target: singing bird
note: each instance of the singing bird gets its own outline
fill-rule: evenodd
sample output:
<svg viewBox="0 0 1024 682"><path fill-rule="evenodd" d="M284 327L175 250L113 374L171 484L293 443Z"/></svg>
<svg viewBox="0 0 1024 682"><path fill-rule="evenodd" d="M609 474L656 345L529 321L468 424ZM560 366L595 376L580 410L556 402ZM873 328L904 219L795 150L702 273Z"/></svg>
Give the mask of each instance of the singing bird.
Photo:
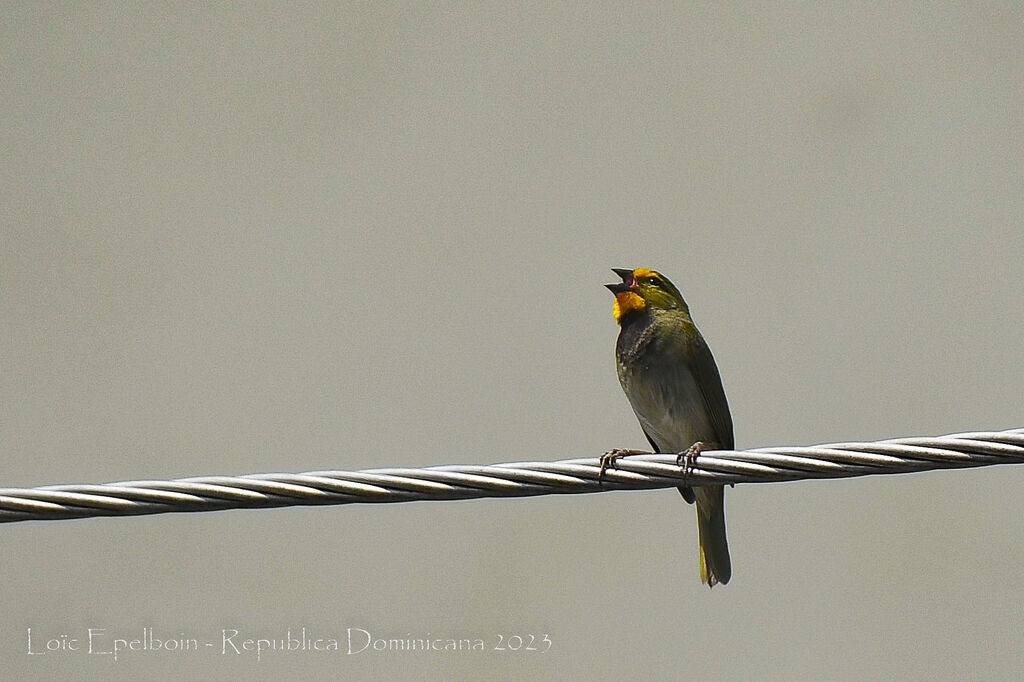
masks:
<svg viewBox="0 0 1024 682"><path fill-rule="evenodd" d="M623 281L606 285L615 295L613 315L620 328L616 344L617 373L622 387L652 447L659 453L686 453L692 458L703 449L734 449L732 418L717 366L708 346L691 319L688 307L678 289L660 273L646 268L628 269L612 268ZM726 534L723 485L678 488L685 501L696 504L698 526L700 579L709 586L728 583L731 576L731 564ZM614 465L615 460L632 452L616 450L607 454L602 466Z"/></svg>

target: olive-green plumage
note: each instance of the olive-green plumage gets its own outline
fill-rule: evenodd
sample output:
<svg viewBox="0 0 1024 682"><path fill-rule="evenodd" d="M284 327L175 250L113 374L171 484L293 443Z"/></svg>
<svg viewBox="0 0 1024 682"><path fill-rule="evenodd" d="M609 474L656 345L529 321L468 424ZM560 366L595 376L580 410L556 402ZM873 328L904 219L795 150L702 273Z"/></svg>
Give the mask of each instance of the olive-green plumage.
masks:
<svg viewBox="0 0 1024 682"><path fill-rule="evenodd" d="M613 269L624 281L606 286L616 294L614 315L621 328L616 345L617 369L620 383L651 445L658 453L683 453L699 441L705 449L730 449L734 447L732 419L718 370L710 349L693 323L687 305L678 290L667 278L652 270L641 268L632 270ZM700 579L710 586L727 583L732 575L726 534L723 486L679 487L680 492L688 502L696 502L700 551Z"/></svg>

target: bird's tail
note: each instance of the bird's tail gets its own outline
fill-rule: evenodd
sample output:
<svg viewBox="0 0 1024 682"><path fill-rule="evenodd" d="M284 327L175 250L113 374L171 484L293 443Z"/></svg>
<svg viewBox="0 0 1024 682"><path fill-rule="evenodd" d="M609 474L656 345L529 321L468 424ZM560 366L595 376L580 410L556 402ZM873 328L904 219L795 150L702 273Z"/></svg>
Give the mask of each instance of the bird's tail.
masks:
<svg viewBox="0 0 1024 682"><path fill-rule="evenodd" d="M725 584L729 582L731 575L731 564L726 533L724 505L724 485L694 487L698 525L700 575L701 581L711 587L718 583Z"/></svg>

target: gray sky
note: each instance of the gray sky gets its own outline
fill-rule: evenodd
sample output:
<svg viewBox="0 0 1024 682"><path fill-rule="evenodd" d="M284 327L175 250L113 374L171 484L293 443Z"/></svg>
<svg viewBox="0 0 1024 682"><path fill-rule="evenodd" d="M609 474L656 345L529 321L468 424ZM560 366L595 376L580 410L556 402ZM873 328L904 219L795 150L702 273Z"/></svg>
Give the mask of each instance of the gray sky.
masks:
<svg viewBox="0 0 1024 682"><path fill-rule="evenodd" d="M317 7L7 3L0 22L0 165L2 486L577 457L646 444L615 378L609 267L654 266L678 284L716 357L730 401L740 448L1023 427L1024 83L1024 15L1014 3L976 5L709 5L352 3ZM569 497L253 511L5 525L0 567L6 586L0 629L0 665L16 677L423 677L875 679L1008 678L1021 676L1024 469L1004 467L855 480L738 486L726 495L734 580L711 592L698 583L694 513L673 490ZM481 637L486 652L294 652L221 654L221 631L279 639L304 627L315 637L344 638L350 627L381 637ZM71 651L29 655L26 644L105 628L105 637L136 638L148 626L157 638L195 637L218 645L193 655L146 651L113 658ZM549 636L548 652L494 651L500 636Z"/></svg>

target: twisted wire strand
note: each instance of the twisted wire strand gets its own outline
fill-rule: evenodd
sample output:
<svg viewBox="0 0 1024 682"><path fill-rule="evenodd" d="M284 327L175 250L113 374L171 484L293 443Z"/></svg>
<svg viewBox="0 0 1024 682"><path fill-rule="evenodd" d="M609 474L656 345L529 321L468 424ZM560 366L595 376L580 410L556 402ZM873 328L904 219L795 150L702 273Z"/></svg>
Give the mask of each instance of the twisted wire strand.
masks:
<svg viewBox="0 0 1024 682"><path fill-rule="evenodd" d="M694 460L692 468L685 472L672 454L639 454L622 458L599 479L601 459L594 457L545 462L514 462L489 465L447 465L422 468L386 468L355 471L325 471L194 477L167 481L145 480L98 484L55 485L30 488L0 488L0 523L23 521L279 507L531 496L664 488L691 485L774 482L914 472L947 468L964 468L1024 462L1024 428L994 432L973 432L934 437L912 437L870 442L848 442L805 447L777 447L738 451L704 451Z"/></svg>

